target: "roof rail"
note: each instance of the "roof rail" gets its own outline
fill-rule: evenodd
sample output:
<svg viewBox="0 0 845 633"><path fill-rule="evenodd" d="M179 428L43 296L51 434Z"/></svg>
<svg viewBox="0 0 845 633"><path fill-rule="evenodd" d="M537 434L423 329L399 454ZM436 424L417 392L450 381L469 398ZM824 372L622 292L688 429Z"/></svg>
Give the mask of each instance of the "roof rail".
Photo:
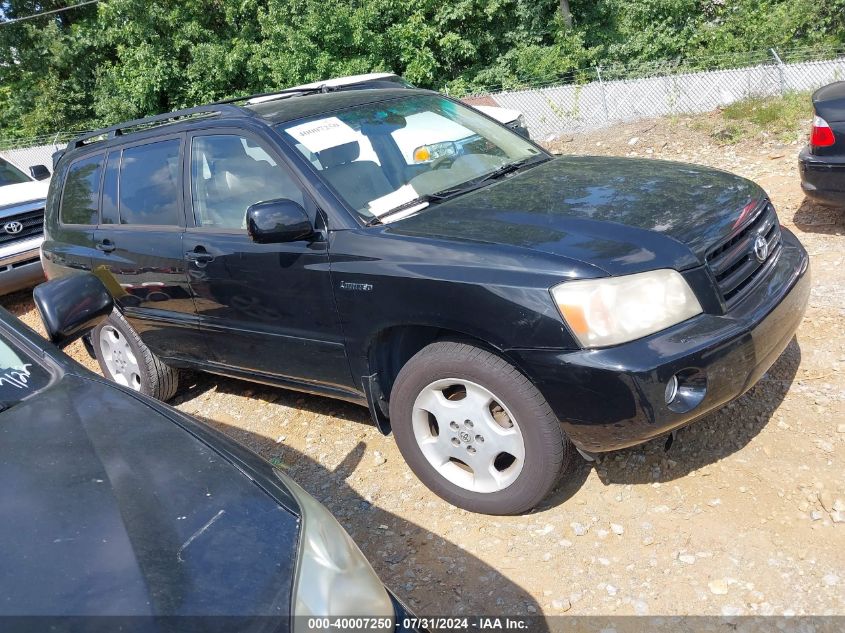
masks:
<svg viewBox="0 0 845 633"><path fill-rule="evenodd" d="M270 92L259 93L248 95L224 99L216 102L212 105L224 105L242 102L263 97L270 97L278 95L280 99L287 96L305 95L322 92L329 92L334 90L334 88L322 85L318 87L294 89L283 89Z"/></svg>
<svg viewBox="0 0 845 633"><path fill-rule="evenodd" d="M293 96L305 96L322 93L337 92L348 90L353 90L371 87L377 87L386 82L382 79L365 79L346 84L331 84L329 79L323 83L314 82L315 85L308 85L297 88L290 88L273 91L229 98L215 102L213 105L222 105L243 102L251 102L258 99L265 100L281 99ZM390 87L398 87L393 83Z"/></svg>
<svg viewBox="0 0 845 633"><path fill-rule="evenodd" d="M255 116L251 111L237 106L224 103L219 103L194 107L124 122L108 127L86 133L70 141L67 147L68 151L82 146L100 137L114 138L123 135L135 127L161 125L173 122L178 119L204 115L209 116L225 115L242 116Z"/></svg>

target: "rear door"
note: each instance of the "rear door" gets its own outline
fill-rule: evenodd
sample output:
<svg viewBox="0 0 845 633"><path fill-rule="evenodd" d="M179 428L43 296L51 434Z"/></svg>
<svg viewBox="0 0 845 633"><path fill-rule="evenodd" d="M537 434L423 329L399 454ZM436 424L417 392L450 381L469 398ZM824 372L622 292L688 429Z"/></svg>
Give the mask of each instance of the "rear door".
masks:
<svg viewBox="0 0 845 633"><path fill-rule="evenodd" d="M328 386L349 387L351 378L331 287L326 237L280 244L256 244L250 239L245 228L246 209L256 202L286 198L303 205L314 222L319 222L317 209L271 144L244 130L218 128L189 134L185 177L189 214L183 245L201 326L216 364L236 370Z"/></svg>
<svg viewBox="0 0 845 633"><path fill-rule="evenodd" d="M132 143L109 151L104 172L100 223L94 232L94 271L106 280L121 310L152 351L161 358L200 360L207 359L207 350L199 333L195 305L191 296L183 255L182 240L185 228L181 181L183 134Z"/></svg>

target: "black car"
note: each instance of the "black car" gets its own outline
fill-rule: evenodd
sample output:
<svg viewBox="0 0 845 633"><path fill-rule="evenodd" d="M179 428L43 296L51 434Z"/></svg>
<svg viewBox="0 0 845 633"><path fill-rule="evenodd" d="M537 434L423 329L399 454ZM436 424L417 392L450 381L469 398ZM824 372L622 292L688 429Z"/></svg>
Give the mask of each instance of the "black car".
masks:
<svg viewBox="0 0 845 633"><path fill-rule="evenodd" d="M809 291L808 256L794 235L781 226L767 195L753 183L725 172L668 162L588 157L556 157L472 109L431 91L382 89L293 91L252 105L218 104L117 125L71 142L58 164L48 200L43 262L49 278L92 269L106 281L120 309L94 331L89 344L105 375L129 387L165 400L175 393L179 368L193 368L336 397L367 406L382 432L394 432L399 448L415 473L436 493L458 506L486 513L521 513L549 493L577 448L587 455L633 445L671 432L744 393L769 368L791 339L803 315Z"/></svg>
<svg viewBox="0 0 845 633"><path fill-rule="evenodd" d="M240 445L167 405L91 373L0 308L0 543L0 617L4 631L282 631L327 630L334 616L362 616L373 624L358 628L403 631L409 620L403 606L385 589L358 548L329 512L292 480ZM112 312L112 299L99 280L87 273L37 286L34 297L52 341L62 346L80 336Z"/></svg>
<svg viewBox="0 0 845 633"><path fill-rule="evenodd" d="M821 88L812 95L814 116L809 144L799 153L799 166L802 188L807 197L823 205L845 207L845 81L840 81Z"/></svg>

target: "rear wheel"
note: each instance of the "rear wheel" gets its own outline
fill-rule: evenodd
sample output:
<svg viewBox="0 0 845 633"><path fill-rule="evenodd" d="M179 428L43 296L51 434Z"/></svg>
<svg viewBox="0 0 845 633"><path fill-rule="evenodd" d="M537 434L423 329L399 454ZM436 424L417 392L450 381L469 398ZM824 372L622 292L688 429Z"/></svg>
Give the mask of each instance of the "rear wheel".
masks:
<svg viewBox="0 0 845 633"><path fill-rule="evenodd" d="M119 312L115 311L103 322L94 329L91 337L95 353L102 372L105 377L121 385L163 401L169 400L175 395L178 385L178 370L167 366L156 357L143 342L139 336Z"/></svg>
<svg viewBox="0 0 845 633"><path fill-rule="evenodd" d="M453 342L436 342L419 352L400 371L390 397L391 422L399 449L416 475L437 494L454 505L473 511L491 514L515 514L529 510L546 496L556 482L561 471L572 458L574 451L545 399L527 378L503 359L479 347Z"/></svg>

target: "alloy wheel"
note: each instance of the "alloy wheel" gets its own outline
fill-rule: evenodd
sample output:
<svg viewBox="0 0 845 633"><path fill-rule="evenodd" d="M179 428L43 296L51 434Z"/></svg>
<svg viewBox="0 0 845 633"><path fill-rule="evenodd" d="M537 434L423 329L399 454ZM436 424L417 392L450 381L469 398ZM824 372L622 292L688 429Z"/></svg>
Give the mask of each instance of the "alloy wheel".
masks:
<svg viewBox="0 0 845 633"><path fill-rule="evenodd" d="M414 436L422 453L432 467L442 476L453 484L470 491L480 493L492 493L506 488L516 480L523 468L525 457L525 447L522 433L516 420L501 400L484 386L462 379L442 379L431 383L420 392L413 405L412 422Z"/></svg>
<svg viewBox="0 0 845 633"><path fill-rule="evenodd" d="M114 382L137 391L141 390L140 368L135 355L126 337L116 328L107 324L101 328L99 336L99 344L102 359L108 370L109 376Z"/></svg>

